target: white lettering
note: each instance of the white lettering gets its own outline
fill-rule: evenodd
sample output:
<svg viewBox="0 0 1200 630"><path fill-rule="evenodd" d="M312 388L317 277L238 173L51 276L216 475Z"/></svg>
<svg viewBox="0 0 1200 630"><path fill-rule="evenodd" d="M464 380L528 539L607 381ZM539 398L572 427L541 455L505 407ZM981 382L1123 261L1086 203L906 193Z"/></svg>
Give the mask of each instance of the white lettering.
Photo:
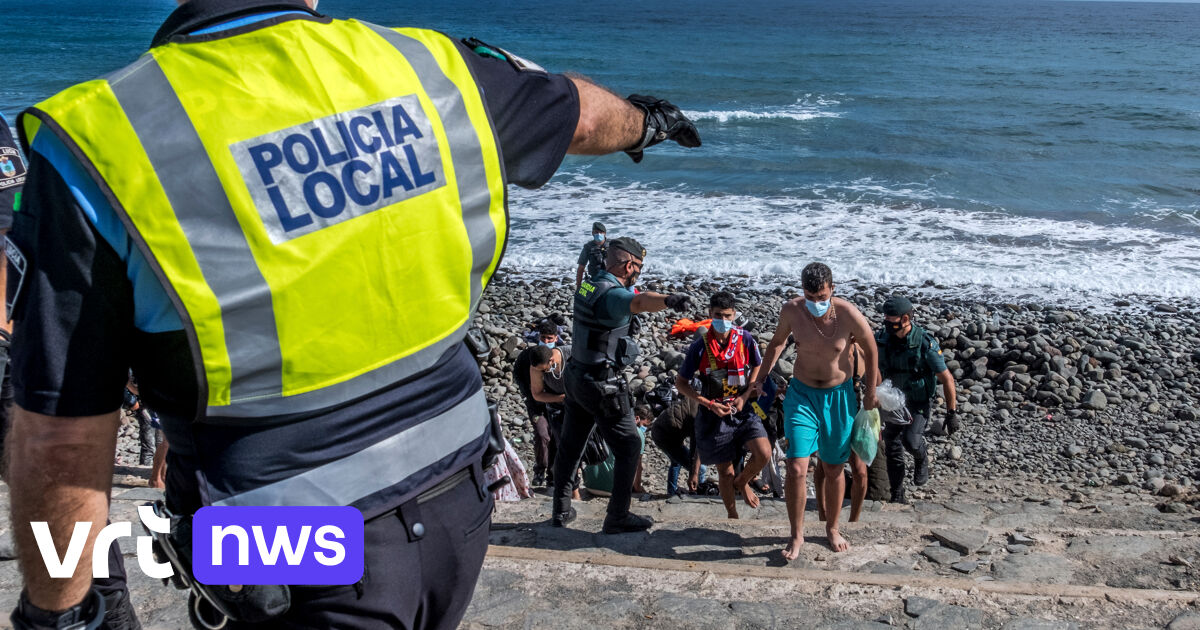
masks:
<svg viewBox="0 0 1200 630"><path fill-rule="evenodd" d="M75 526L65 554L60 562L49 528L48 521L35 521L30 523L37 545L49 574L53 578L68 578L72 577L81 557L92 523L88 522L77 522Z"/></svg>
<svg viewBox="0 0 1200 630"><path fill-rule="evenodd" d="M252 528L260 557L265 565L272 566L276 564L278 555L282 549L286 557L288 565L295 566L300 565L312 529L310 525L302 525L299 543L293 548L289 533L286 526L282 525L277 526L274 538L269 551L266 545L262 527L256 524Z"/></svg>
<svg viewBox="0 0 1200 630"><path fill-rule="evenodd" d="M339 564L345 559L345 546L339 543L329 541L328 538L331 537L341 540L346 538L344 532L338 527L331 525L326 525L317 529L315 545L333 553L327 554L323 552L314 552L315 558L322 564L326 566L334 566Z"/></svg>
<svg viewBox="0 0 1200 630"><path fill-rule="evenodd" d="M249 566L249 541L247 533L242 527L235 525L220 527L212 526L212 566L221 566L223 561L223 553L222 544L225 536L231 534L237 538L238 550L238 564L242 566Z"/></svg>

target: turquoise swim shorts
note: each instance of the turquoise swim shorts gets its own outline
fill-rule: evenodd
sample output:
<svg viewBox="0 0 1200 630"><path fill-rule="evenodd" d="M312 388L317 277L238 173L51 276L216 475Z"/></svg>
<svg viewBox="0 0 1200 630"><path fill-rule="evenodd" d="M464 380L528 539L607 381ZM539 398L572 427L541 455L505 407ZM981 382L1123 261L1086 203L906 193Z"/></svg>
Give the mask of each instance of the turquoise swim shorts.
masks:
<svg viewBox="0 0 1200 630"><path fill-rule="evenodd" d="M784 421L784 434L788 441L787 458L808 457L817 453L822 462L830 464L845 463L849 458L854 415L858 409L852 379L832 388L813 388L792 377L783 403Z"/></svg>

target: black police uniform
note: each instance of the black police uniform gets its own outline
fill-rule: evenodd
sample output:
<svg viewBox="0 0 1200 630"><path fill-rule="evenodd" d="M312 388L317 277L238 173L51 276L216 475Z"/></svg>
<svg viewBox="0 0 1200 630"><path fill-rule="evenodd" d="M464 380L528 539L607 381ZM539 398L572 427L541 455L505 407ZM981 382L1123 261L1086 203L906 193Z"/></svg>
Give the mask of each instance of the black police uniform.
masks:
<svg viewBox="0 0 1200 630"><path fill-rule="evenodd" d="M0 113L0 233L7 232L13 225L13 207L19 200L19 195L26 176L26 169L24 160L11 133L6 119ZM9 347L11 342L11 336L6 330L0 329L0 369L4 373L0 383L0 453L3 453L3 446L9 423L13 402L13 390L11 382L11 372L8 368ZM7 307L4 312L4 317L7 321ZM4 476L4 471L0 469L0 477ZM13 290L17 289L14 282ZM13 280L19 281L19 276ZM15 263L21 265L19 260Z"/></svg>
<svg viewBox="0 0 1200 630"><path fill-rule="evenodd" d="M478 365L462 343L450 349L428 371L312 417L288 417L250 427L195 420L198 396L194 361L183 329L148 328L147 302L130 280L128 254L107 240L83 210L55 163L34 144L30 156L30 172L13 236L30 260L16 308L19 344L14 347L13 368L18 404L35 413L64 417L104 415L118 408L130 366L138 374L142 399L160 414L169 442L166 501L173 513L190 514L205 504L203 489L214 486L242 489L346 456L392 435L400 427L432 417L483 388ZM292 605L285 616L254 627L454 628L468 606L487 546L492 500L484 485L479 462L488 440L483 436L460 456L478 462L464 469L431 472L409 496L386 490L364 499L366 563L364 581L358 585L292 588ZM538 188L554 174L572 139L579 115L578 93L565 76L521 68L496 54L483 55L475 45L459 45L480 89L501 148L507 183ZM154 46L248 14L289 12L237 28L239 33L293 19L313 19L302 0L191 0L173 11L154 38ZM127 597L120 555L114 543L110 555L111 597ZM221 466L211 465L211 454L221 454Z"/></svg>
<svg viewBox="0 0 1200 630"><path fill-rule="evenodd" d="M907 450L914 457L915 473L927 468L927 444L923 436L930 417L931 404L936 392L937 380L936 375L945 368L938 342L922 328L914 323L907 337L898 338L885 328L875 335L879 354L879 367L882 378L888 379L905 394L907 408L913 419L910 425L883 424L882 437L885 442L889 478L894 495L902 486L906 470L902 450Z"/></svg>
<svg viewBox="0 0 1200 630"><path fill-rule="evenodd" d="M570 512L572 470L578 468L589 436L594 428L599 431L615 457L613 488L607 511L606 523L622 521L629 513L633 483L641 447L641 440L634 420L632 398L620 369L632 363L639 351L631 333L632 315L628 306L634 294L609 272L602 270L580 286L574 298L573 351L565 372L566 412L562 438L555 463L554 512L555 516Z"/></svg>
<svg viewBox="0 0 1200 630"><path fill-rule="evenodd" d="M595 276L598 272L604 270L604 263L607 247L607 242L602 242L591 240L584 245L578 260L577 264L582 265L587 264L586 274L588 278Z"/></svg>

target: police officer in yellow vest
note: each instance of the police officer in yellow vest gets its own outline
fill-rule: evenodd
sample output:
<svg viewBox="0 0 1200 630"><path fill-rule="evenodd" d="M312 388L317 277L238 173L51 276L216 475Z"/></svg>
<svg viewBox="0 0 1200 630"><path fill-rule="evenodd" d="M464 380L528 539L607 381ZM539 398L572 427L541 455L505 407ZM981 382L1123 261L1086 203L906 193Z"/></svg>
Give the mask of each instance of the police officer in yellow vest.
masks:
<svg viewBox="0 0 1200 630"><path fill-rule="evenodd" d="M623 150L640 162L643 148L667 140L698 147L695 127L672 104L649 97L622 99L584 80L557 75L494 46L420 29L394 29L322 16L300 0L191 0L169 15L144 56L113 74L69 88L23 113L19 124L32 167L12 240L29 265L15 300L17 411L11 436L13 523L25 584L13 621L18 628L137 627L117 545L108 546L110 578L91 580L92 540L106 519L122 386L132 366L146 402L160 413L171 445L164 513L184 519L201 506L354 506L366 519L365 579L347 587L208 587L200 615L213 625L231 616L228 627L456 628L471 597L487 545L491 506L480 471L490 425L480 375L462 340L506 244L505 184L538 187L547 181L567 152L601 154ZM29 523L46 520L58 551L65 549L75 521L95 523L72 578L49 578Z"/></svg>

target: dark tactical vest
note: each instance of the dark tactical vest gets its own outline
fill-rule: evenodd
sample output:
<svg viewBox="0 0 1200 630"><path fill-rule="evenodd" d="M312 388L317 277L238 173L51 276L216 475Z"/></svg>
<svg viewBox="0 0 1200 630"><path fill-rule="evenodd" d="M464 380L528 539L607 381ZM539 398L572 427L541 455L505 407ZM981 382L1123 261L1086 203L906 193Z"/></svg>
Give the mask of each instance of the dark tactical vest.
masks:
<svg viewBox="0 0 1200 630"><path fill-rule="evenodd" d="M876 333L876 340L880 358L880 368L883 378L892 380L893 384L905 394L909 407L924 407L935 396L937 381L925 360L925 353L931 350L932 338L924 329L914 323L908 337L903 340L896 339L886 327Z"/></svg>
<svg viewBox="0 0 1200 630"><path fill-rule="evenodd" d="M605 261L607 249L607 241L593 245L589 248L587 268L588 277L594 276L601 271L605 271Z"/></svg>
<svg viewBox="0 0 1200 630"><path fill-rule="evenodd" d="M640 352L632 336L631 325L633 318L628 314L622 319L624 323L616 327L609 327L601 323L596 313L596 308L605 294L611 290L623 287L608 274L602 272L581 283L575 295L573 310L573 336L572 359L587 366L610 364L620 367L629 366Z"/></svg>

